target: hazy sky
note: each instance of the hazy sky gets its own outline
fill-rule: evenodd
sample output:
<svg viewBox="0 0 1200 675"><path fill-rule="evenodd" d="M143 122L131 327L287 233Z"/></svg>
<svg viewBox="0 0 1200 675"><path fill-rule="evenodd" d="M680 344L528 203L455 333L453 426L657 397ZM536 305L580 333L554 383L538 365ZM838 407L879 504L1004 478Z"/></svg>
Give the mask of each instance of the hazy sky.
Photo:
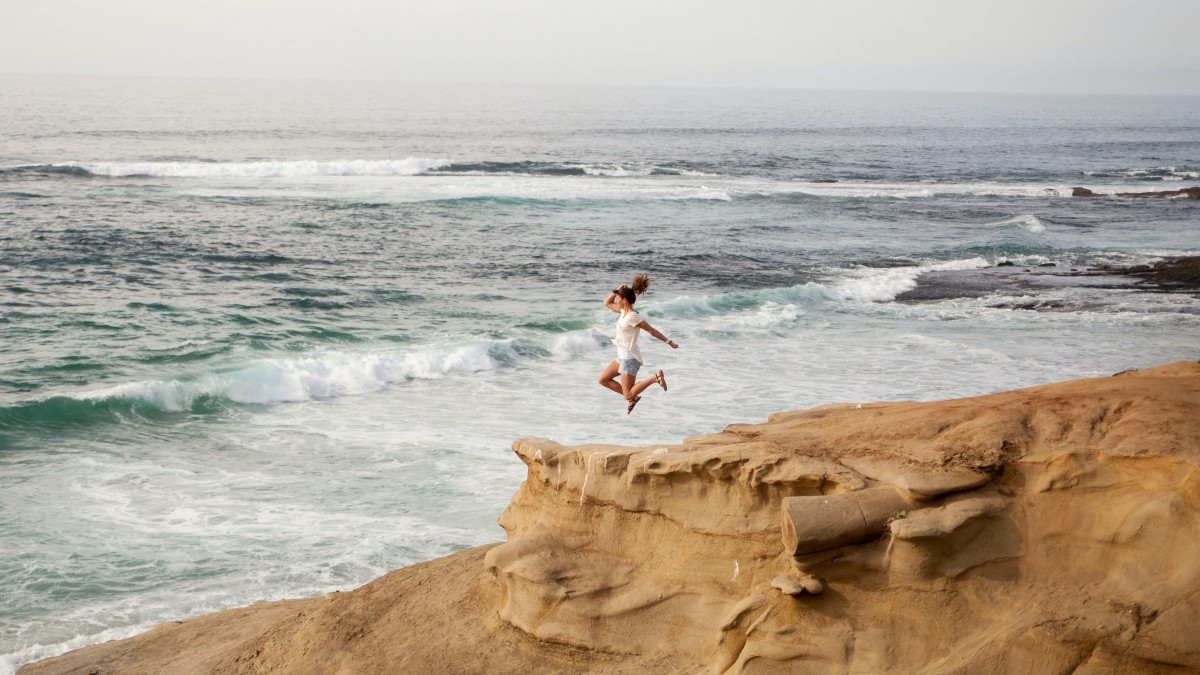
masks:
<svg viewBox="0 0 1200 675"><path fill-rule="evenodd" d="M987 91L1076 91L1200 93L1200 0L844 0L840 2L667 0L450 0L415 2L400 0L27 0L0 0L0 73L363 79L426 81L982 90Z"/></svg>

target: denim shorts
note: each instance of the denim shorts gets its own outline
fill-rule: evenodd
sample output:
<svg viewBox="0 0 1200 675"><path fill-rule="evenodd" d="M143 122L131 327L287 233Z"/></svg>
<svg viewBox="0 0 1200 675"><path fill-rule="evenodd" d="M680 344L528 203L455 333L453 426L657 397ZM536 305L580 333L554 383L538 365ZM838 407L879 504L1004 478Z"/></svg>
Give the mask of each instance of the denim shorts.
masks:
<svg viewBox="0 0 1200 675"><path fill-rule="evenodd" d="M627 359L618 359L618 373L632 376L636 376L642 364L637 359L631 358Z"/></svg>

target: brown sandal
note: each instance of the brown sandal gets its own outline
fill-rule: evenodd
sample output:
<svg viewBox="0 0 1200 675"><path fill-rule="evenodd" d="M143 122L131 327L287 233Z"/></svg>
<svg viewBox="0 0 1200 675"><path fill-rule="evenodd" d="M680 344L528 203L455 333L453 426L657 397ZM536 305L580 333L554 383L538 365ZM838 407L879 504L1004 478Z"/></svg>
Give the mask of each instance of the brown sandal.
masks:
<svg viewBox="0 0 1200 675"><path fill-rule="evenodd" d="M658 370L655 376L658 384L660 385L664 392L668 390L666 381L664 371Z"/></svg>
<svg viewBox="0 0 1200 675"><path fill-rule="evenodd" d="M627 414L631 413L635 406L641 400L640 396L629 400L627 410Z"/></svg>

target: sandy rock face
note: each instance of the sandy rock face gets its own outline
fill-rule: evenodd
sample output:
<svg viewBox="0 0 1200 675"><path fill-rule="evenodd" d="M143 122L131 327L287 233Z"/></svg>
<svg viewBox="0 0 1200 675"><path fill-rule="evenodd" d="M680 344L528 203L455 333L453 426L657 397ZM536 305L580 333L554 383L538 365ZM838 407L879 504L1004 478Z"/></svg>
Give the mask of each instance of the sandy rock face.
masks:
<svg viewBox="0 0 1200 675"><path fill-rule="evenodd" d="M1200 669L1200 364L1183 362L1143 371L946 402L836 405L773 415L766 424L729 426L724 432L657 447L565 446L541 438L517 441L513 447L529 474L500 520L508 542L401 569L357 590L314 599L266 603L167 625L128 640L97 645L29 666L21 673L110 672L408 672L951 673L1174 672Z"/></svg>
<svg viewBox="0 0 1200 675"><path fill-rule="evenodd" d="M484 562L500 586L499 618L537 639L612 653L673 658L681 671L737 672L784 671L798 665L825 671L972 671L1000 668L1052 673L1084 666L1103 671L1132 666L1149 670L1167 664L1200 668L1200 563L1200 364L1181 363L1148 371L948 402L833 406L774 416L766 425L743 425L667 447L562 446L543 439L518 440L513 449L529 467L529 477L501 519L510 541L490 551ZM824 592L803 592L805 580Z"/></svg>

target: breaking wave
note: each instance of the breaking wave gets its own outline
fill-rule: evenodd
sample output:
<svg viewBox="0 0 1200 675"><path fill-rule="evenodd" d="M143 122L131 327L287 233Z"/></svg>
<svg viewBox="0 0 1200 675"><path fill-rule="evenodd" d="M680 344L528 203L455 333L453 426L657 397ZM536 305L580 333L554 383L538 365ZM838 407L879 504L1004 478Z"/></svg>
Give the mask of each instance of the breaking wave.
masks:
<svg viewBox="0 0 1200 675"><path fill-rule="evenodd" d="M309 356L271 358L210 372L165 379L136 381L72 393L27 400L0 407L0 432L26 428L54 429L86 426L96 421L179 412L203 413L215 412L230 404L270 404L295 402L372 393L413 380L428 380L475 374L513 366L529 359L577 356L599 349L604 341L590 328L551 336L482 340L409 351L364 352L322 351Z"/></svg>
<svg viewBox="0 0 1200 675"><path fill-rule="evenodd" d="M1022 229L1035 234L1041 234L1046 232L1046 227L1044 222L1032 214L1022 214L1005 219L987 224L992 227L1014 227Z"/></svg>
<svg viewBox="0 0 1200 675"><path fill-rule="evenodd" d="M514 340L491 340L412 352L359 353L330 351L306 357L263 359L243 366L179 378L130 382L86 391L21 402L0 408L0 432L26 426L53 428L80 426L100 418L120 417L125 414L144 414L188 412L202 413L220 409L225 403L248 404L284 403L368 393L410 380L434 379L493 370L523 358Z"/></svg>

